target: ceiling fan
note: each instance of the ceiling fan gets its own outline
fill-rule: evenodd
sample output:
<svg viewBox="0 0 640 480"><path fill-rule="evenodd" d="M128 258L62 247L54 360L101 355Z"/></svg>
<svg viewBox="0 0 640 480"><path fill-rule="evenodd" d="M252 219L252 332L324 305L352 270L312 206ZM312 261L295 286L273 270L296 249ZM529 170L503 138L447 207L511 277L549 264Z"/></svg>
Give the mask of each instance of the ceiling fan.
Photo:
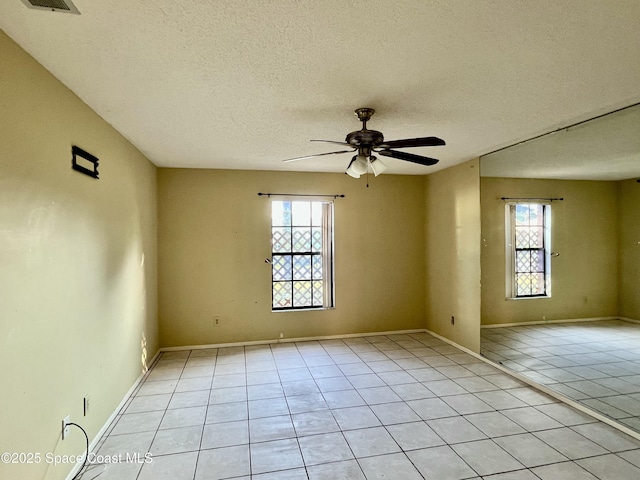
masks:
<svg viewBox="0 0 640 480"><path fill-rule="evenodd" d="M348 134L344 142L325 140L310 140L316 142L323 142L346 146L352 148L348 150L343 150L287 159L283 162L292 162L320 156L357 152L349 164L346 173L354 178L358 178L363 174L367 173L369 165L376 177L388 168L382 161L377 159L373 153L426 166L435 165L439 160L432 158L395 150L393 148L407 148L429 146L445 146L445 141L436 137L427 137L385 141L382 132L367 129L367 122L376 111L371 108L357 108L354 113L363 124L362 129Z"/></svg>

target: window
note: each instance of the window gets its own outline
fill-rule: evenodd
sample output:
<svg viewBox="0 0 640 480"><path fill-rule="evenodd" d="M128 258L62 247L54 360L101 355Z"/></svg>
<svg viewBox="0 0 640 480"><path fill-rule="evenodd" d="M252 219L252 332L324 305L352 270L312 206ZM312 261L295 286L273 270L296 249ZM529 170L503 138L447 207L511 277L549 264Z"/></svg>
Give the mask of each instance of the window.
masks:
<svg viewBox="0 0 640 480"><path fill-rule="evenodd" d="M325 201L285 201L272 201L272 310L315 309L330 308L334 307L333 270L333 203Z"/></svg>
<svg viewBox="0 0 640 480"><path fill-rule="evenodd" d="M523 298L550 297L550 240L551 206L543 203L511 203L506 206L507 232L507 298Z"/></svg>

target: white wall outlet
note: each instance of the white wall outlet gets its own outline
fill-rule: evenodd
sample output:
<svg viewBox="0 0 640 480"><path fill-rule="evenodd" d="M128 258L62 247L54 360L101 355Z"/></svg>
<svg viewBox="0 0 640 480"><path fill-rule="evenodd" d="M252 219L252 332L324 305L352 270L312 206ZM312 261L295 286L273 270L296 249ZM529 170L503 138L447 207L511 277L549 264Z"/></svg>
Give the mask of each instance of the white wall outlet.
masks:
<svg viewBox="0 0 640 480"><path fill-rule="evenodd" d="M221 317L219 316L215 316L213 317L213 321L212 323L213 327L218 327L220 325Z"/></svg>
<svg viewBox="0 0 640 480"><path fill-rule="evenodd" d="M67 415L62 421L62 440L63 440L69 435L70 431L69 422L70 424L70 415Z"/></svg>
<svg viewBox="0 0 640 480"><path fill-rule="evenodd" d="M90 396L87 394L83 399L83 408L84 416L87 416L89 412L90 406Z"/></svg>
<svg viewBox="0 0 640 480"><path fill-rule="evenodd" d="M283 334L281 331L280 336L281 339L284 338L284 332Z"/></svg>

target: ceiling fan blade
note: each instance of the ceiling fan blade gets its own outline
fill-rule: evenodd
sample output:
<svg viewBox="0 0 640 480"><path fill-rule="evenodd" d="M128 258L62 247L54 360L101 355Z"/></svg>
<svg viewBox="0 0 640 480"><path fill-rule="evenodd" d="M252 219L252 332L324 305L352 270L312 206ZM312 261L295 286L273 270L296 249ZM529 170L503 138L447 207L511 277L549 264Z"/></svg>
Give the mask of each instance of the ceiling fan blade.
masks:
<svg viewBox="0 0 640 480"><path fill-rule="evenodd" d="M351 144L344 142L335 141L327 140L311 140L309 141L316 142L320 142L329 143L346 146L352 146Z"/></svg>
<svg viewBox="0 0 640 480"><path fill-rule="evenodd" d="M445 141L437 137L421 137L423 138L405 139L390 141L386 141L376 147L381 148L388 149L391 148L406 148L428 146L441 146L446 145Z"/></svg>
<svg viewBox="0 0 640 480"><path fill-rule="evenodd" d="M345 150L341 151L329 152L317 154L300 157L292 158L283 160L283 162L292 162L320 156L331 155L347 153L351 153L355 150Z"/></svg>
<svg viewBox="0 0 640 480"><path fill-rule="evenodd" d="M417 155L405 152L390 150L386 149L377 151L381 155L407 161L418 164L428 166L434 165L440 161L433 158L422 156Z"/></svg>

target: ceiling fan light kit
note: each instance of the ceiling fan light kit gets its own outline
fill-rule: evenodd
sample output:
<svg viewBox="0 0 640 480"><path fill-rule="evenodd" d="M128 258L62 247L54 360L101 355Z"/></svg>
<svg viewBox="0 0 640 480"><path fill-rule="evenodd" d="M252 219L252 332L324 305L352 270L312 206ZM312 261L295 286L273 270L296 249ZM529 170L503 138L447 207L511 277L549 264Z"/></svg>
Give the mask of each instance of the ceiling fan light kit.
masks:
<svg viewBox="0 0 640 480"><path fill-rule="evenodd" d="M357 108L354 113L362 124L362 129L348 134L344 142L325 140L311 140L340 145L353 148L350 150L343 150L287 159L283 162L291 162L321 156L358 152L349 163L345 173L354 178L358 178L369 171L369 166L376 177L387 170L388 166L374 156L373 152L389 157L422 165L429 166L439 163L437 159L392 149L397 148L408 148L430 146L445 146L444 140L436 137L426 137L389 141L385 142L382 132L367 129L367 122L376 111L371 108Z"/></svg>
<svg viewBox="0 0 640 480"><path fill-rule="evenodd" d="M381 160L378 160L376 156L371 156L370 159L370 165L375 177L376 177L388 169L388 166L384 164Z"/></svg>
<svg viewBox="0 0 640 480"><path fill-rule="evenodd" d="M367 157L361 156L354 156L351 161L345 173L350 176L357 179L362 175L368 173L369 166L376 177L389 168L381 161L376 158L378 157L372 156Z"/></svg>

